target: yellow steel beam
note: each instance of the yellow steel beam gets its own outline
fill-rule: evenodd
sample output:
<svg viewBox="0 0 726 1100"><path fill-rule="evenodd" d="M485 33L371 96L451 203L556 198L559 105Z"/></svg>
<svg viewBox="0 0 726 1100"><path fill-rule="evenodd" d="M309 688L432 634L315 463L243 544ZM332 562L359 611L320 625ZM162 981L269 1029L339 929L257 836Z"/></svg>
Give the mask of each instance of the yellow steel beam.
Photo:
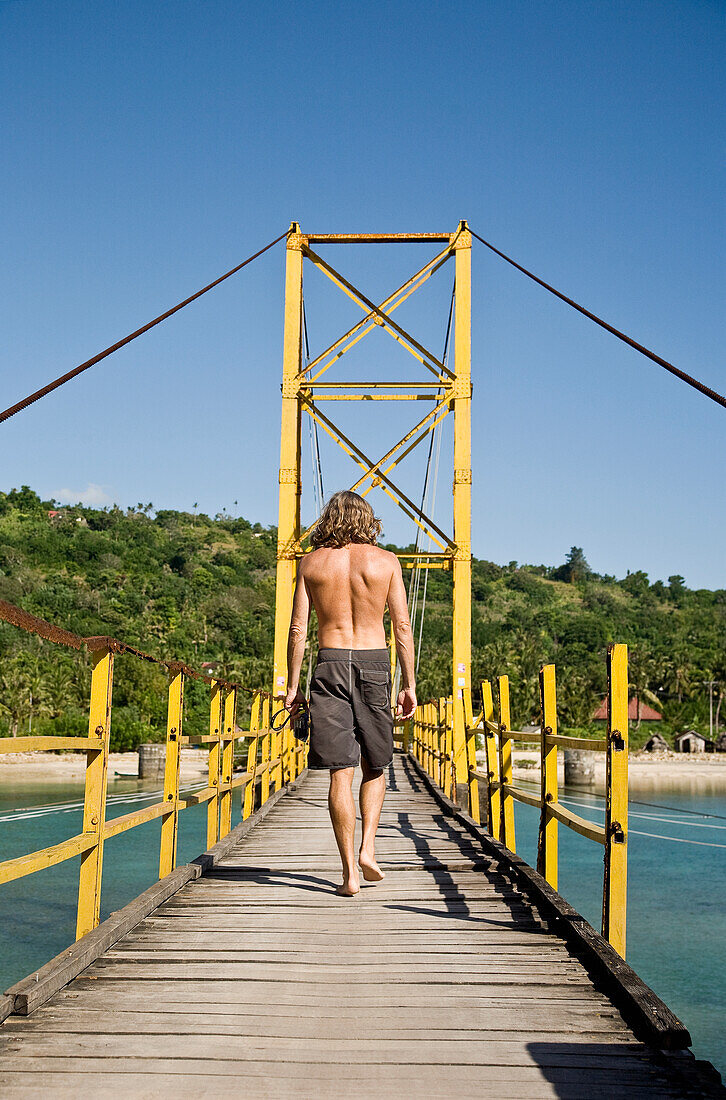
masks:
<svg viewBox="0 0 726 1100"><path fill-rule="evenodd" d="M246 765L246 771L254 774L256 769L258 752L260 722L262 711L262 699L259 693L254 696L252 703L250 725L250 733L254 735L249 744ZM255 785L251 782L245 788L242 813L243 820L247 819L254 810Z"/></svg>
<svg viewBox="0 0 726 1100"><path fill-rule="evenodd" d="M87 750L95 752L103 748L103 739L96 737L65 737L49 735L28 735L24 736L0 738L0 754L35 751L51 751L65 749Z"/></svg>
<svg viewBox="0 0 726 1100"><path fill-rule="evenodd" d="M97 843L94 835L83 833L42 850L7 860L0 863L0 884L2 884L55 865L79 854L89 852Z"/></svg>
<svg viewBox="0 0 726 1100"><path fill-rule="evenodd" d="M507 792L507 787L512 784L512 754L511 739L500 735L499 742L499 751L500 771L502 786L502 841L510 851L516 852L514 810L512 798ZM498 676L499 718L499 722L502 732L508 731L511 723L509 689L509 679L507 675Z"/></svg>
<svg viewBox="0 0 726 1100"><path fill-rule="evenodd" d="M296 571L296 543L300 533L299 511L301 486L300 477L300 409L297 378L300 370L302 355L302 313L303 255L299 237L288 239L286 269L281 430L279 482L279 498L273 678L273 696L277 699L284 697L287 679L287 638L291 617Z"/></svg>
<svg viewBox="0 0 726 1100"><path fill-rule="evenodd" d="M621 956L625 958L626 940L628 808L628 652L625 644L612 644L608 650L608 714L606 768L605 872L603 902L603 935Z"/></svg>
<svg viewBox="0 0 726 1100"><path fill-rule="evenodd" d="M235 688L224 691L222 707L222 740L220 785L223 791L220 796L220 812L219 835L220 840L227 836L231 828L232 795L231 790L227 785L231 783L232 776L235 732L237 692Z"/></svg>
<svg viewBox="0 0 726 1100"><path fill-rule="evenodd" d="M333 389L402 389L408 387L414 389L439 389L452 386L451 382L446 379L439 379L433 382L423 381L399 381L395 382L383 381L340 381L318 383L313 381L301 383L301 390Z"/></svg>
<svg viewBox="0 0 726 1100"><path fill-rule="evenodd" d="M218 791L220 780L221 759L222 709L222 690L218 681L213 680L211 685L209 731L210 743L208 759L208 786L214 790L214 796L210 799L207 809L207 848L214 846L219 841L219 795Z"/></svg>
<svg viewBox="0 0 726 1100"><path fill-rule="evenodd" d="M76 935L77 939L97 926L99 921L107 786L114 654L107 648L93 651L91 690L89 717L89 737L102 740L102 749L87 751L83 825L83 833L91 836L94 844L82 852L79 878Z"/></svg>
<svg viewBox="0 0 726 1100"><path fill-rule="evenodd" d="M540 673L541 725L541 813L538 846L538 860L537 869L546 879L550 886L557 890L558 880L558 820L552 812L552 807L558 803L557 744L547 740L547 734L557 736L557 714L555 668L553 664L542 666Z"/></svg>
<svg viewBox="0 0 726 1100"><path fill-rule="evenodd" d="M162 878L171 873L176 864L179 798L180 740L182 733L183 695L183 671L174 669L170 671L168 698L166 756L164 778L164 802L172 806L172 812L165 816L161 828L159 877Z"/></svg>
<svg viewBox="0 0 726 1100"><path fill-rule="evenodd" d="M380 394L362 393L360 394L333 394L315 395L315 403L328 401L425 401L429 402L437 400L434 395L424 394Z"/></svg>
<svg viewBox="0 0 726 1100"><path fill-rule="evenodd" d="M455 244L456 264L456 291L454 317L455 380L453 410L454 416L453 539L455 546L453 568L453 646L454 755L457 774L467 775L464 713L462 703L464 690L471 690L471 371L471 236L463 221Z"/></svg>
<svg viewBox="0 0 726 1100"><path fill-rule="evenodd" d="M171 812L171 808L168 803L161 802L123 815L106 822L104 830L104 839L108 839L146 822Z"/></svg>
<svg viewBox="0 0 726 1100"><path fill-rule="evenodd" d="M312 361L301 372L300 377L307 375L333 353L345 345L339 353L321 368L315 376L307 380L313 382L323 374L332 364L336 362L360 340L377 326L376 313L370 310L369 313ZM396 310L438 270L445 264L452 254L451 248L447 247L388 297L377 307L390 313Z"/></svg>
<svg viewBox="0 0 726 1100"><path fill-rule="evenodd" d="M380 321L382 327L428 369L434 373L442 372L450 377L455 375L438 358L392 319L388 314L377 306L327 262L310 249L306 247L305 254L313 264L331 279L343 292L360 306L372 311Z"/></svg>
<svg viewBox="0 0 726 1100"><path fill-rule="evenodd" d="M448 233L417 233L411 234L399 233L391 234L305 234L306 240L313 243L332 244L378 244L401 243L435 243L443 241L451 241L452 235Z"/></svg>
<svg viewBox="0 0 726 1100"><path fill-rule="evenodd" d="M392 480L380 472L381 481L385 483L382 488L415 523L443 549L452 542L449 538ZM374 466L372 460L359 448L322 412L307 401L306 406L309 413L364 471ZM443 543L438 539L444 539Z"/></svg>
<svg viewBox="0 0 726 1100"><path fill-rule="evenodd" d="M483 722L487 769L488 807L488 828L493 837L498 841L501 836L501 808L499 762L495 737L490 727L494 716L493 698L490 681L486 680L481 683Z"/></svg>
<svg viewBox="0 0 726 1100"><path fill-rule="evenodd" d="M414 426L376 462L370 465L365 473L352 487L352 491L357 490L368 478L377 473L386 462L398 455L395 461L381 472L387 474L425 438L449 412L450 397L446 397L442 401ZM410 440L415 440L401 455L397 454Z"/></svg>

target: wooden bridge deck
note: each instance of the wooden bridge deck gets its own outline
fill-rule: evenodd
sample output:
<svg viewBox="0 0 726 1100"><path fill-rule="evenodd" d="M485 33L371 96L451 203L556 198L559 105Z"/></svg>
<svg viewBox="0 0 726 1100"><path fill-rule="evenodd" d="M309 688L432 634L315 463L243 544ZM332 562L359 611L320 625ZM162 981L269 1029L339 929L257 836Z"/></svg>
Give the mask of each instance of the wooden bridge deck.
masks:
<svg viewBox="0 0 726 1100"><path fill-rule="evenodd" d="M447 1097L660 1097L704 1095L688 1084L688 1055L667 1055L641 1044L563 941L551 932L524 895L487 858L475 839L440 809L406 760L395 758L380 830L379 858L389 877L350 900L333 895L339 864L326 810L327 775L308 774L211 873L190 882L31 1017L11 1016L0 1030L0 1092L4 1098L53 1096L186 1097L388 1096Z"/></svg>

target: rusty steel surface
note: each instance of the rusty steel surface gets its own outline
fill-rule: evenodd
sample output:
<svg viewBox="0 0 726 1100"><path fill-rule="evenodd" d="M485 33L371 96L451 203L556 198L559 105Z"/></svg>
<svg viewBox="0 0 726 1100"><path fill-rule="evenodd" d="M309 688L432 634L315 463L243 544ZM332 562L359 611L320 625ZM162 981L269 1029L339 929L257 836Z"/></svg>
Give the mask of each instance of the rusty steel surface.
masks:
<svg viewBox="0 0 726 1100"><path fill-rule="evenodd" d="M54 643L71 647L80 651L84 646L83 637L52 624L23 610L4 600L0 600L0 619L26 632L31 633Z"/></svg>
<svg viewBox="0 0 726 1100"><path fill-rule="evenodd" d="M126 654L157 665L172 673L182 672L184 676L210 684L217 683L227 690L239 690L247 694L267 697L268 692L249 688L244 685L200 672L180 660L158 658L111 636L81 636L41 619L6 601L0 599L0 620L52 643L73 648L79 651L86 650L93 652L107 649L116 654Z"/></svg>
<svg viewBox="0 0 726 1100"><path fill-rule="evenodd" d="M474 231L470 230L473 236L494 253L538 284L613 335L704 395L726 409L726 397L675 366L611 325L552 286L505 254Z"/></svg>
<svg viewBox="0 0 726 1100"><path fill-rule="evenodd" d="M98 354L52 381L45 386L0 413L0 424L34 403L148 331L209 291L239 271L289 235L288 230L229 271L184 300Z"/></svg>

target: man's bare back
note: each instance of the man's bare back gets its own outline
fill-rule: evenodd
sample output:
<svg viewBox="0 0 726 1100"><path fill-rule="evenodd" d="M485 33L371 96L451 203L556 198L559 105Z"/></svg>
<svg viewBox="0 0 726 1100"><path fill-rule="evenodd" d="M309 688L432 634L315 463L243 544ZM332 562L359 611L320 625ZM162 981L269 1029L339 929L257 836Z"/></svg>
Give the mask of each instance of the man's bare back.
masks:
<svg viewBox="0 0 726 1100"><path fill-rule="evenodd" d="M383 617L398 562L395 555L378 547L366 544L350 544L341 548L324 547L313 551L302 560L300 571L318 618L318 642L320 648L378 649L386 646Z"/></svg>

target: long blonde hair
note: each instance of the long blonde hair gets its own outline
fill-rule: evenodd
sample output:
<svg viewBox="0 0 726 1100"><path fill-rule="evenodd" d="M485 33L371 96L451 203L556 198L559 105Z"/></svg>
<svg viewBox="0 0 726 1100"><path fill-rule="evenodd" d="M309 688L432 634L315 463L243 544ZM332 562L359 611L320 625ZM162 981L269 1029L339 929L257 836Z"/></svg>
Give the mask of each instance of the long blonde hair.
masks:
<svg viewBox="0 0 726 1100"><path fill-rule="evenodd" d="M381 532L381 521L376 517L370 504L357 493L348 490L335 493L324 507L320 517L311 534L311 543L314 549L322 547L342 547L350 543L375 544Z"/></svg>

